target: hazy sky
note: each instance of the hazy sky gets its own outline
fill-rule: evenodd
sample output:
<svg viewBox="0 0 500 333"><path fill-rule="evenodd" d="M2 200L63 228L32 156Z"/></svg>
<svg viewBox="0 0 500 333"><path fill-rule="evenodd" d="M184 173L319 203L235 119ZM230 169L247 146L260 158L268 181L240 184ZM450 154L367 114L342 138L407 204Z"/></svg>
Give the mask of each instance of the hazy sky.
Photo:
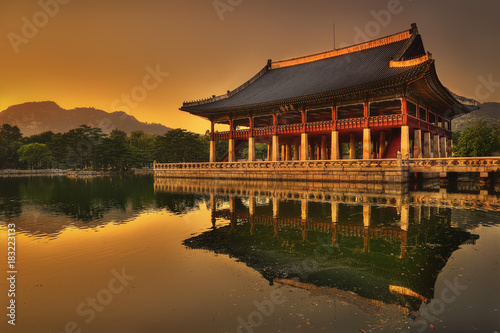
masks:
<svg viewBox="0 0 500 333"><path fill-rule="evenodd" d="M332 25L335 20L337 47L383 36L409 29L412 22L416 22L427 50L433 54L439 77L443 84L458 94L484 101L500 102L500 0L366 0L344 1L309 0L206 0L175 1L163 0L0 0L0 110L22 102L52 100L64 108L94 107L108 111L124 110L145 122L158 122L170 127L180 127L201 133L210 127L207 121L178 110L182 102L222 94L237 87L265 66L267 59L280 60L329 50L333 48Z"/></svg>

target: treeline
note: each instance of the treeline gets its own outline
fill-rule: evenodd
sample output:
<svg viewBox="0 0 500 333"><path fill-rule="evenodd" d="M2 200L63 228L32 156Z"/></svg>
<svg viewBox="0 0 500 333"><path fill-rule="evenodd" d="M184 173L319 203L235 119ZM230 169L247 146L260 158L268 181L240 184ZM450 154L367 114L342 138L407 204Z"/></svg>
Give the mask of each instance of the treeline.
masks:
<svg viewBox="0 0 500 333"><path fill-rule="evenodd" d="M142 131L133 131L128 135L120 130L114 130L108 135L104 134L101 129L84 125L64 133L55 133L48 131L28 137L23 137L18 127L4 124L0 127L0 169L33 169L50 168L124 171L156 162L198 162L209 161L209 135L200 135L180 129L171 130L164 135L153 135L147 134ZM218 142L220 155L224 153L224 143Z"/></svg>
<svg viewBox="0 0 500 333"><path fill-rule="evenodd" d="M473 125L462 131L453 133L453 142L454 146L453 149L455 157L466 157L487 156L498 155L500 151L500 123L497 122L489 125L486 121L478 121Z"/></svg>

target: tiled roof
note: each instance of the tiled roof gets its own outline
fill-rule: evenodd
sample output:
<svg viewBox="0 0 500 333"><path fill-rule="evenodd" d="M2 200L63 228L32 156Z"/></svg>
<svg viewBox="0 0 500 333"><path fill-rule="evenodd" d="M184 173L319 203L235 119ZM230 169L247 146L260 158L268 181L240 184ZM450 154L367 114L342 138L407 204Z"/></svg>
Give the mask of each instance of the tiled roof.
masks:
<svg viewBox="0 0 500 333"><path fill-rule="evenodd" d="M348 89L374 84L397 78L403 78L409 82L417 75L423 76L423 68L427 68L434 61L424 57L426 55L421 38L415 26L412 25L412 29L387 37L345 48L311 56L271 63L270 61L267 66L253 78L235 90L225 95L210 98L200 101L185 103L181 109L197 115L206 116L213 113L281 103L293 103L300 99L325 93L333 93ZM390 66L401 61L402 66ZM410 58L417 61L404 61Z"/></svg>

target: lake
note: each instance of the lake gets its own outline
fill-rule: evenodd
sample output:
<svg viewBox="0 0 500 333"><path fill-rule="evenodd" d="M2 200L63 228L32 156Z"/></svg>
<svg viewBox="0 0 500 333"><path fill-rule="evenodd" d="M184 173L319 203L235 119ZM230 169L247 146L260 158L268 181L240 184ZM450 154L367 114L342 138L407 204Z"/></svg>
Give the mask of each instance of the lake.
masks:
<svg viewBox="0 0 500 333"><path fill-rule="evenodd" d="M150 176L118 176L112 177L77 179L62 177L0 178L0 332L381 332L500 332L500 197L493 191L479 188L473 180L439 189L439 184L403 186L278 183L154 179Z"/></svg>

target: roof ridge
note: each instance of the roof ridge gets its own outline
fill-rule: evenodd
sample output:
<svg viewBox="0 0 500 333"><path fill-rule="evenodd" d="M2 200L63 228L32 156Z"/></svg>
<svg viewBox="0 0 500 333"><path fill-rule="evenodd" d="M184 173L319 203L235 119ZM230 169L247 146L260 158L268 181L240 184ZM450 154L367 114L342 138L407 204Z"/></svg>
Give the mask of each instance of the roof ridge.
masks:
<svg viewBox="0 0 500 333"><path fill-rule="evenodd" d="M397 42L408 39L415 35L415 31L418 33L416 25L412 23L412 28L398 33L365 42L342 48L306 56L279 61L272 62L271 69L275 69L313 62L316 61L361 51Z"/></svg>

